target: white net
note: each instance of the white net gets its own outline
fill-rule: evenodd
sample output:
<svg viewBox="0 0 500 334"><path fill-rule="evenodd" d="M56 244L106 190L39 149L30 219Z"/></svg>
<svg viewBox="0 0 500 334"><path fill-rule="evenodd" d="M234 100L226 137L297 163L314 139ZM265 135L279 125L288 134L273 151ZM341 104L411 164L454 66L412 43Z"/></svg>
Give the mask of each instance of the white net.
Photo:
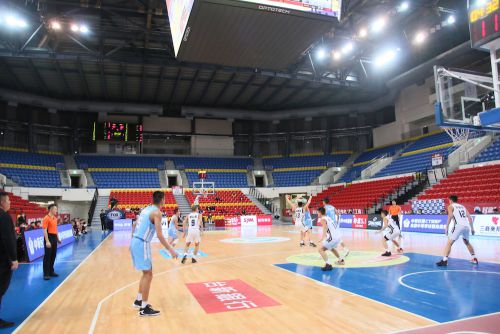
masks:
<svg viewBox="0 0 500 334"><path fill-rule="evenodd" d="M465 128L460 128L444 127L443 129L446 131L448 135L452 138L454 146L460 146L466 143L469 138L470 130L471 129Z"/></svg>

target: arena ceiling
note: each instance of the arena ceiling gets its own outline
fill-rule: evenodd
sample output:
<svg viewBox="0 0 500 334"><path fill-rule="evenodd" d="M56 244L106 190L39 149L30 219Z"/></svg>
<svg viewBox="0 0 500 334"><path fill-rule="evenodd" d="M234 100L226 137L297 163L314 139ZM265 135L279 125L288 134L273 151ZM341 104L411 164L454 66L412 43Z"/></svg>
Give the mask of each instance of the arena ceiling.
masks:
<svg viewBox="0 0 500 334"><path fill-rule="evenodd" d="M369 101L387 93L384 80L398 75L468 40L468 30L466 22L466 1L412 0L410 11L391 16L384 32L375 37L354 40L356 45L353 54L340 61L319 61L313 56L318 47L334 49L357 34L358 29L377 16L393 11L402 1L384 0L343 0L343 17L338 25L332 25L332 32L311 46L311 50L286 71L252 68L237 68L218 65L179 62L175 59L165 2L160 0L2 0L2 13L13 12L27 20L27 28L10 30L0 24L0 87L61 99L162 104L167 115L177 113L182 105L262 110L276 110L344 104ZM370 70L365 63L379 46L386 42L400 45L405 55L396 65L379 72ZM430 35L429 42L417 47L412 44L410 35L422 27L429 29L443 21L451 13L458 19L451 28L438 30ZM84 24L88 31L84 34L63 29L57 31L51 25L54 19L64 27L69 27L76 22ZM465 65L476 59L487 59L487 55L470 49L469 54L458 60Z"/></svg>

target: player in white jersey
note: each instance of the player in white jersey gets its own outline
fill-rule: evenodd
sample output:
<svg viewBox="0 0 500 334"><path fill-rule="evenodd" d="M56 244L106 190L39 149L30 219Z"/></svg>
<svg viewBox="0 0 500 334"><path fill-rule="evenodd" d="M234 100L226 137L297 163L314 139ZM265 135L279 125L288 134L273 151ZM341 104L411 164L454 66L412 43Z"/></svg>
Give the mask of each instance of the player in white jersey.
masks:
<svg viewBox="0 0 500 334"><path fill-rule="evenodd" d="M309 205L312 199L312 195L304 206L304 201L302 198L298 198L296 204L292 203L290 196L286 196L286 201L290 206L293 213L293 217L296 228L300 230L301 239L300 243L300 247L305 246L305 238L307 237L309 241L309 245L312 247L316 247L316 244L311 240L312 228L312 219L310 219Z"/></svg>
<svg viewBox="0 0 500 334"><path fill-rule="evenodd" d="M338 225L340 224L339 219L340 218L335 207L334 206L330 204L330 202L329 198L324 198L322 201L324 207L326 211L327 216L329 217ZM342 257L346 257L349 255L350 251L349 249L343 241L341 238L339 245L342 247L344 253Z"/></svg>
<svg viewBox="0 0 500 334"><path fill-rule="evenodd" d="M158 191L153 192L153 205L147 207L142 210L133 227L133 236L131 241L130 250L134 266L138 270L142 270L142 276L139 283L139 289L137 297L133 304L134 307L140 309L139 316L156 316L161 313L153 308L148 303L149 293L153 275L152 270L151 241L155 234L155 232L160 242L170 253L173 259L177 258L177 254L163 236L161 227L162 221L162 214L159 208L164 206L165 201L164 196L164 192Z"/></svg>
<svg viewBox="0 0 500 334"><path fill-rule="evenodd" d="M445 232L448 237L448 241L445 248L442 260L436 263L439 266L447 266L448 262L448 257L451 251L452 246L457 239L461 236L464 243L472 256L471 263L478 264L478 260L475 256L474 248L469 241L469 234L475 235L473 224L473 220L468 211L464 206L458 203L458 198L455 194L449 197L450 203L448 207L448 217ZM452 222L452 228L449 233L449 226Z"/></svg>
<svg viewBox="0 0 500 334"><path fill-rule="evenodd" d="M199 211L199 207L196 205L192 205L192 211L189 215L185 217L183 224L184 236L186 242L184 250L184 255L181 262L184 264L187 258L190 245L193 243L195 244L195 248L193 254L192 263L197 263L196 257L198 253L199 247L201 240L201 234L203 227L202 219L202 215Z"/></svg>
<svg viewBox="0 0 500 334"><path fill-rule="evenodd" d="M403 250L400 245L396 239L398 239L401 233L400 229L396 221L392 219L387 210L381 210L381 216L383 220L383 225L381 229L378 233L384 232L382 240L382 243L386 251L381 256L391 256L392 254L388 246L387 241L391 240L394 245L396 245L398 253L403 253Z"/></svg>
<svg viewBox="0 0 500 334"><path fill-rule="evenodd" d="M339 225L335 224L331 218L326 215L326 210L323 206L318 209L318 223L321 223L323 227L323 233L322 244L319 250L320 255L321 255L325 262L325 266L321 268L323 272L324 271L329 271L333 269L333 267L327 255L326 251L329 250L339 259L336 263L338 265L344 265L345 263L344 258L340 256L336 248L341 241L341 236L339 228Z"/></svg>

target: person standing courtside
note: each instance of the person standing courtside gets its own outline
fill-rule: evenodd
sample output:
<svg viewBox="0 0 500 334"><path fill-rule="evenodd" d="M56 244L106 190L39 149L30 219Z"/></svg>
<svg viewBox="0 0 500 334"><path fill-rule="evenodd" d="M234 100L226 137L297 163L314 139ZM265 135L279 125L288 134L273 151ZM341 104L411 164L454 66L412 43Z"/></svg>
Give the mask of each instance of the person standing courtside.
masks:
<svg viewBox="0 0 500 334"><path fill-rule="evenodd" d="M58 275L54 270L54 265L57 253L57 244L61 242L58 235L57 216L58 208L56 204L50 204L48 207L48 213L43 220L42 225L44 232L44 240L45 252L43 260L43 266L44 280L48 280L52 277L57 277Z"/></svg>
<svg viewBox="0 0 500 334"><path fill-rule="evenodd" d="M11 217L7 212L10 208L10 200L8 194L4 192L0 192L0 309L1 307L1 301L3 296L9 287L12 276L12 272L18 268L16 241L16 235L13 222ZM14 323L0 319L0 329L7 328L14 326Z"/></svg>
<svg viewBox="0 0 500 334"><path fill-rule="evenodd" d="M106 225L105 227L106 219L106 214L104 210L102 209L100 213L101 228L103 232L106 230Z"/></svg>

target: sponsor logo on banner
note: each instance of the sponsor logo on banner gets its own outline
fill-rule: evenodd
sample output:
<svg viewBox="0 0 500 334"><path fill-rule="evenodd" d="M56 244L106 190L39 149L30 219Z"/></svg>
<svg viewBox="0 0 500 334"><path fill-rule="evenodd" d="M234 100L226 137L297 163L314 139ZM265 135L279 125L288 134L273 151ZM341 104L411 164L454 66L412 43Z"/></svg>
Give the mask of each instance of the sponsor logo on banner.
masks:
<svg viewBox="0 0 500 334"><path fill-rule="evenodd" d="M241 226L257 226L257 217L254 215L250 216L241 216L240 220L241 222Z"/></svg>
<svg viewBox="0 0 500 334"><path fill-rule="evenodd" d="M435 233L444 234L444 230L446 225L447 219L447 215L403 215L402 224L402 230L406 232L414 232Z"/></svg>
<svg viewBox="0 0 500 334"><path fill-rule="evenodd" d="M291 12L290 10L286 9L279 8L268 6L263 5L259 5L258 7L260 11L261 10L272 12L275 12L285 14L290 14Z"/></svg>
<svg viewBox="0 0 500 334"><path fill-rule="evenodd" d="M340 217L339 222L340 222L339 226L342 228L352 228L353 219L353 215L342 214Z"/></svg>
<svg viewBox="0 0 500 334"><path fill-rule="evenodd" d="M44 240L43 229L38 229L34 230L24 231L24 239L29 261L32 261L43 256L44 254ZM68 244L74 242L74 238L71 224L58 225L58 233L61 243L56 246L59 248Z"/></svg>
<svg viewBox="0 0 500 334"><path fill-rule="evenodd" d="M489 236L500 237L500 215L473 215L474 227L476 235L485 236Z"/></svg>
<svg viewBox="0 0 500 334"><path fill-rule="evenodd" d="M115 231L132 230L132 219L117 219L113 221L113 230ZM162 230L163 228L163 218L162 220ZM167 227L165 228L168 228L168 224Z"/></svg>
<svg viewBox="0 0 500 334"><path fill-rule="evenodd" d="M372 215L368 215L367 228L368 229L379 230L381 229L383 225L383 221L380 215L370 214Z"/></svg>
<svg viewBox="0 0 500 334"><path fill-rule="evenodd" d="M226 281L218 281L198 283L193 283L185 284L206 313L215 313L245 310L268 307L281 305L274 300L241 280L230 280Z"/></svg>
<svg viewBox="0 0 500 334"><path fill-rule="evenodd" d="M172 191L173 195L183 195L184 191L183 193L183 187L181 186L174 186L173 188L172 186Z"/></svg>
<svg viewBox="0 0 500 334"><path fill-rule="evenodd" d="M119 210L112 210L107 213L107 218L111 220L121 219L125 218L123 212Z"/></svg>
<svg viewBox="0 0 500 334"><path fill-rule="evenodd" d="M263 215L261 216L257 216L257 224L258 226L265 225L272 225L272 216L270 215Z"/></svg>
<svg viewBox="0 0 500 334"><path fill-rule="evenodd" d="M368 215L353 215L352 226L352 228L359 229L366 229L367 227L367 225Z"/></svg>
<svg viewBox="0 0 500 334"><path fill-rule="evenodd" d="M241 226L240 217L236 216L232 217L226 217L225 220L225 225L226 227L230 227Z"/></svg>

